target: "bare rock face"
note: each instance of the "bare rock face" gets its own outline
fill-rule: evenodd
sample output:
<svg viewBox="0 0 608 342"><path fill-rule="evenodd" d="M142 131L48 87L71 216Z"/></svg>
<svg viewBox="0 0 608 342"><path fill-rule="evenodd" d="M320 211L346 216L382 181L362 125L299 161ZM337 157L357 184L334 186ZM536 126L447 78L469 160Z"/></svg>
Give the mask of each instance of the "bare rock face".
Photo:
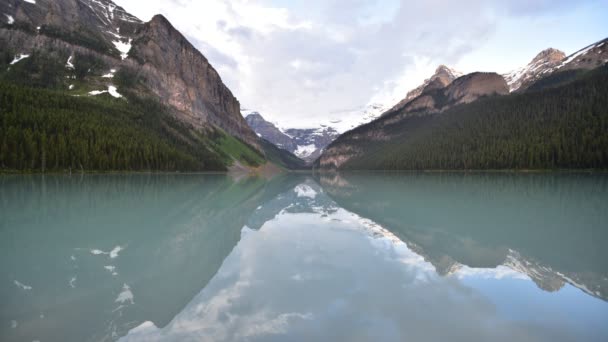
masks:
<svg viewBox="0 0 608 342"><path fill-rule="evenodd" d="M608 63L608 38L588 46L578 51L564 59L557 68L556 71L562 71L578 69L585 69L587 70L594 69Z"/></svg>
<svg viewBox="0 0 608 342"><path fill-rule="evenodd" d="M456 79L462 75L461 73L454 70L444 65L440 65L436 70L433 76L423 82L423 84L407 93L407 96L391 109L391 111L395 111L403 109L409 102L418 97L424 93L436 89L441 89L449 85Z"/></svg>
<svg viewBox="0 0 608 342"><path fill-rule="evenodd" d="M509 89L507 84L503 77L495 73L473 73L457 79L446 89L445 94L451 103L456 104L470 103L484 96L505 95L509 93Z"/></svg>
<svg viewBox="0 0 608 342"><path fill-rule="evenodd" d="M297 149L297 145L292 138L284 133L273 124L267 121L257 112L253 112L244 117L249 126L260 136L278 147L286 150L292 153Z"/></svg>
<svg viewBox="0 0 608 342"><path fill-rule="evenodd" d="M129 54L142 63L152 77L148 77L150 89L165 102L183 112L191 113L203 123L210 123L220 127L230 134L238 137L260 150L256 134L250 129L240 113L240 104L230 91L223 83L218 73L198 50L161 15L157 15L149 22L145 24L136 36Z"/></svg>
<svg viewBox="0 0 608 342"><path fill-rule="evenodd" d="M557 49L549 48L541 52L526 66L503 75L508 85L511 92L523 90L527 89L532 84L541 78L551 73L566 57L565 53Z"/></svg>

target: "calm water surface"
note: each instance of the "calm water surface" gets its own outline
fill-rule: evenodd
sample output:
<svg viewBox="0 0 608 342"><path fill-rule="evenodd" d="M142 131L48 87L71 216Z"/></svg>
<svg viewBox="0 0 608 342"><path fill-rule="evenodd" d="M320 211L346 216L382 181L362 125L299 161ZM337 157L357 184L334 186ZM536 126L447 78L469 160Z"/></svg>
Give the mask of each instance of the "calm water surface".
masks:
<svg viewBox="0 0 608 342"><path fill-rule="evenodd" d="M582 174L521 175L503 174L350 174L321 176L294 175L265 180L256 178L235 180L223 175L2 176L0 182L0 341L423 341L608 341L608 175Z"/></svg>

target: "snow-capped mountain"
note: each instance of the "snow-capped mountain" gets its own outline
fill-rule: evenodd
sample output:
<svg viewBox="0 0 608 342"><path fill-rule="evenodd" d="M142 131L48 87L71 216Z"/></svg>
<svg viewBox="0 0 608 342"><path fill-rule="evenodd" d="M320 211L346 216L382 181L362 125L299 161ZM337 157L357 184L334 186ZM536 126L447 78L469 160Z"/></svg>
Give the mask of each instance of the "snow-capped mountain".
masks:
<svg viewBox="0 0 608 342"><path fill-rule="evenodd" d="M380 116L394 105L399 100L395 99L396 100L388 101L385 103L379 103L377 102L368 104L351 110L347 110L339 113L339 118L330 120L325 124L330 127L341 133L345 132L372 121Z"/></svg>
<svg viewBox="0 0 608 342"><path fill-rule="evenodd" d="M608 38L588 46L568 56L565 55L562 51L550 48L545 50L540 53L526 66L503 75L509 86L511 92L518 91L523 91L537 81L554 73L571 70L584 69L589 70L600 66L608 62Z"/></svg>
<svg viewBox="0 0 608 342"><path fill-rule="evenodd" d="M280 148L288 151L294 154L298 157L308 162L312 162L321 154L325 147L335 140L339 136L339 132L332 127L323 124L316 128L297 128L281 129L275 124L265 120L260 113L251 110L243 109L241 112L248 124L259 136Z"/></svg>
<svg viewBox="0 0 608 342"><path fill-rule="evenodd" d="M577 69L594 69L604 64L608 63L608 38L590 45L572 54L566 58L557 66L556 71L563 71Z"/></svg>
<svg viewBox="0 0 608 342"><path fill-rule="evenodd" d="M503 75L508 85L511 92L523 90L536 81L554 71L557 66L559 66L566 56L565 53L556 49L550 48L541 52L526 66Z"/></svg>

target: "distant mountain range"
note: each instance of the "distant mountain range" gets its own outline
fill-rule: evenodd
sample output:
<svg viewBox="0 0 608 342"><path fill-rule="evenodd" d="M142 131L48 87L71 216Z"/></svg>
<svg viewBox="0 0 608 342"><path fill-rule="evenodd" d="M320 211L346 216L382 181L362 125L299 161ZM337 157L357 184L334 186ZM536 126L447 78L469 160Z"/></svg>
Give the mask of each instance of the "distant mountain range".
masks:
<svg viewBox="0 0 608 342"><path fill-rule="evenodd" d="M265 120L260 113L254 111L244 110L242 112L249 126L262 138L306 161L306 162L311 163L320 156L324 148L337 138L340 134L334 128L323 125L317 128L299 129L292 128L283 130L280 129L274 124Z"/></svg>
<svg viewBox="0 0 608 342"><path fill-rule="evenodd" d="M605 102L608 84L606 80L608 56L608 40L601 40L569 56L556 49L548 49L540 53L525 67L504 75L493 73L474 73L462 76L445 66L440 66L435 74L378 119L347 132L327 147L314 166L321 169L463 169L608 168L608 142L603 128L608 118L608 106Z"/></svg>

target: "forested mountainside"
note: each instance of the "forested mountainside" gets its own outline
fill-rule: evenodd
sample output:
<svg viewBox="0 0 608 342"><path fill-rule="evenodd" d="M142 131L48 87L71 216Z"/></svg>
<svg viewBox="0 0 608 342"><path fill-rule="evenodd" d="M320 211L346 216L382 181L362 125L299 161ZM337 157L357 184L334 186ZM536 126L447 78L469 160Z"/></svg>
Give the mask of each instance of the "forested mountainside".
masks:
<svg viewBox="0 0 608 342"><path fill-rule="evenodd" d="M559 74L552 75L554 83L544 78L542 86L530 88L538 90L504 96L484 97L474 102L455 106L444 111L413 113L394 112L345 134L329 146L323 156L316 161L315 168L330 169L409 170L420 169L554 169L558 168L595 169L604 169L608 167L608 82L608 65L590 71L579 70L576 75L567 77L569 83L563 84Z"/></svg>
<svg viewBox="0 0 608 342"><path fill-rule="evenodd" d="M257 167L268 162L267 149L241 116L239 103L204 56L162 16L158 15L146 24L108 0L41 0L34 2L9 0L0 3L0 11L5 14L0 20L0 86L2 102L0 109L0 169L14 171L58 171L72 169L99 171L114 170L140 170L185 171L226 170L236 162L251 167ZM272 151L272 155L282 155L283 151Z"/></svg>

